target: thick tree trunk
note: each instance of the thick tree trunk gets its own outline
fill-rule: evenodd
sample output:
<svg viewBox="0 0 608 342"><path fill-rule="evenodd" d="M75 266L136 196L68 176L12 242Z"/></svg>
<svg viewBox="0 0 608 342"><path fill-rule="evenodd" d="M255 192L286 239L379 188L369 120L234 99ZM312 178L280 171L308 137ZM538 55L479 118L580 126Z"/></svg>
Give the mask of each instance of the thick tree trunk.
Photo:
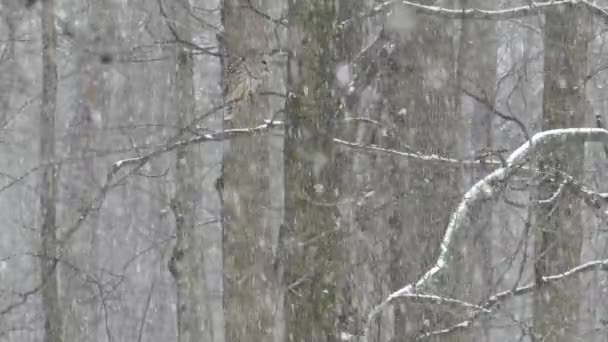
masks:
<svg viewBox="0 0 608 342"><path fill-rule="evenodd" d="M201 189L203 180L202 169L202 157L199 145L180 147L176 152L175 187L175 194L171 202L171 207L175 219L176 239L169 265L169 269L176 284L178 338L178 342L187 342L210 341L212 334L208 320L204 264L199 222L201 209L202 193ZM183 130L196 120L193 75L193 61L192 52L183 45L177 44L175 54L176 61L174 97L177 127ZM190 8L187 1L167 1L166 5L172 20L167 20L171 33L181 40L188 42L192 40L190 29Z"/></svg>
<svg viewBox="0 0 608 342"><path fill-rule="evenodd" d="M564 178L555 171L563 172L577 179L581 179L584 162L584 144L574 141L570 141L545 149L539 158L538 165L543 172L540 176L533 215L536 249L535 275L537 284L540 288L534 295L534 334L537 339L545 341L571 341L576 339L576 328L581 290L577 278L549 286L543 285L542 277L563 272L579 264L582 244L581 215L581 202L577 195L567 187L559 187ZM568 127L582 127L587 109L584 78L587 71L588 17L587 12L578 8L558 9L550 9L545 12L544 41L545 45L544 73L543 114L542 126L543 130Z"/></svg>
<svg viewBox="0 0 608 342"><path fill-rule="evenodd" d="M431 17L416 14L403 7L397 7L388 19L386 34L397 42L394 49L388 55L383 71L382 93L387 100L384 105L387 120L396 128L385 138L387 146L397 149L407 146L426 155L435 154L443 156L458 157L461 150L462 137L465 132L461 117L455 68L456 54L454 34L458 28L454 23ZM434 262L450 213L454 208L460 195L462 175L460 168L415 160L405 160L391 157L390 166L386 168L390 182L391 208L386 214L390 232L389 247L390 258L389 265L390 288L397 289L415 280ZM435 306L427 306L407 301L402 305L394 305L394 341L410 341L430 327L438 327L450 325L450 320ZM449 294L457 288L460 263L451 263L450 268L436 286ZM403 26L406 20L417 23L411 26ZM449 337L458 340L458 334Z"/></svg>
<svg viewBox="0 0 608 342"><path fill-rule="evenodd" d="M273 254L274 236L270 218L269 138L266 134L234 139L227 143L222 164L222 175L217 184L223 200L224 308L225 334L227 341L272 341L278 302L277 282ZM229 107L225 116L225 129L233 128L254 127L272 116L269 98L259 93L269 87L267 73L273 28L272 23L251 8L252 2L244 0L225 0L222 12L224 31L223 36L225 99ZM269 12L270 2L257 2L256 9L264 13Z"/></svg>
<svg viewBox="0 0 608 342"><path fill-rule="evenodd" d="M372 171L359 169L355 170L355 165L359 165L370 156L366 154L360 154L348 149L338 148L335 152L336 159L340 161L341 173L339 183L342 195L340 209L341 221L345 226L343 232L345 236L360 237L351 241L350 247L341 249L343 275L337 281L336 299L338 320L337 325L337 334L344 336L359 334L363 330L364 316L371 309L369 305L382 295L382 291L374 290L375 276L381 274L381 270L377 267L376 258L371 254L369 240L365 239L377 232L367 229L358 218L362 211L360 207L363 194L362 189L370 184L360 176ZM361 91L349 92L349 88L358 73L357 67L362 69L368 66L368 60L362 61L359 58L361 50L369 41L368 33L365 29L368 21L361 21L338 30L333 43L337 63L335 71L336 82L332 82L333 92L341 102L336 111L334 136L350 141L357 141L358 132L367 132L368 128L377 129L352 118L362 116L369 103L361 100ZM370 10L370 1L366 0L354 2L350 0L338 0L336 4L336 18L338 23L350 20L355 16ZM376 229L382 229L381 223Z"/></svg>
<svg viewBox="0 0 608 342"><path fill-rule="evenodd" d="M55 162L55 117L57 90L57 68L56 57L57 39L55 27L55 5L54 0L48 0L43 3L41 14L42 30L42 62L43 66L42 83L42 101L40 121L40 145L39 149L42 172L40 182L40 207L42 219L41 232L41 249L40 253L42 290L42 304L44 316L44 342L60 342L63 338L63 314L59 304L58 282L56 269L58 261L58 241L56 233L56 209L58 168Z"/></svg>
<svg viewBox="0 0 608 342"><path fill-rule="evenodd" d="M286 290L287 337L289 341L318 341L335 340L338 326L338 294L337 287L343 274L341 244L344 240L338 204L343 192L341 176L344 168L337 156L332 140L336 132L337 100L332 97L335 63L331 53L336 14L333 0L292 1L289 15L291 52L289 63L287 117L285 137L285 224L283 228L281 244L287 255L284 267L284 279Z"/></svg>

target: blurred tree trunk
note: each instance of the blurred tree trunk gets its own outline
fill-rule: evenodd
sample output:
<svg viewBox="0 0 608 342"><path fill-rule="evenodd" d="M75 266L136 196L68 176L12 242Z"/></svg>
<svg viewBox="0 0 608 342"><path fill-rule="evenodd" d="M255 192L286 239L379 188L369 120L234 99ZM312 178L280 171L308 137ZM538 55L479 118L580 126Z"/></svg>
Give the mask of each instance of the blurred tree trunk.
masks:
<svg viewBox="0 0 608 342"><path fill-rule="evenodd" d="M326 341L335 340L337 331L338 292L337 288L343 272L342 250L343 237L338 203L343 194L342 177L345 170L338 157L332 140L336 133L337 101L333 96L333 84L335 68L333 40L335 27L336 13L333 0L291 1L289 20L290 25L289 36L291 54L288 64L288 96L284 154L285 162L285 222L281 234L281 247L286 254L284 270L287 334L289 341Z"/></svg>
<svg viewBox="0 0 608 342"><path fill-rule="evenodd" d="M89 202L91 195L100 191L103 175L99 174L101 163L97 155L103 148L106 135L100 134L107 124L112 90L108 65L98 56L111 56L110 52L116 40L118 24L116 18L117 12L111 1L91 3L81 20L81 30L73 39L90 46L98 58L92 58L90 51L84 51L81 47L73 46L72 52L79 73L73 82L66 82L76 96L72 100L72 115L68 122L66 154L73 162L62 166L62 171L60 215L62 222L75 222L82 213L84 203ZM103 273L99 271L104 259L100 260L99 245L103 235L98 231L100 210L93 210L89 214L78 234L71 240L65 256L71 265L60 265L61 291L65 314L65 337L74 340L94 340L100 338L99 332L102 322L102 313L101 301L104 300Z"/></svg>
<svg viewBox="0 0 608 342"><path fill-rule="evenodd" d="M208 319L206 294L206 282L201 238L197 231L201 229L199 225L202 198L201 189L203 180L202 169L202 157L199 145L179 147L176 152L175 187L175 194L171 201L171 207L175 219L176 239L169 265L169 269L175 281L177 301L178 342L210 341L212 335ZM184 129L196 120L192 52L184 45L176 44L175 49L174 104L178 129ZM169 17L166 23L175 39L190 42L192 38L190 30L190 7L188 1L166 1Z"/></svg>
<svg viewBox="0 0 608 342"><path fill-rule="evenodd" d="M388 49L382 77L381 92L386 100L383 109L392 128L384 138L388 147L402 150L409 147L425 155L434 154L451 157L459 157L465 126L462 121L456 75L456 41L454 32L458 32L459 24L438 18L416 14L407 8L397 6L387 19L386 32L389 38L396 42L394 49ZM391 157L387 169L392 198L389 203L390 210L386 211L389 234L389 280L391 289L395 290L417 279L434 261L451 212L459 199L462 177L461 168L431 162ZM428 327L435 328L446 326L460 318L457 313L452 317L444 314L441 306L419 304L405 300L402 305L394 304L394 341L411 341ZM452 295L458 283L459 263L451 262L449 271L438 280L437 288L443 289L441 293ZM453 334L450 340L458 340L458 334Z"/></svg>
<svg viewBox="0 0 608 342"><path fill-rule="evenodd" d="M18 19L15 15L18 11L18 4L14 2L8 2L3 5L4 11L2 18L6 26L6 33L2 32L7 36L3 54L0 58L0 72L3 76L0 82L0 89L4 89L0 94L0 128L6 125L11 102L13 97L11 93L18 91L18 76L18 65L15 58L16 30Z"/></svg>
<svg viewBox="0 0 608 342"><path fill-rule="evenodd" d="M381 295L380 291L370 291L374 286L374 278L369 275L378 271L376 260L370 253L366 239L359 238L370 233L360 224L357 218L360 211L358 204L361 199L362 189L368 183L356 177L355 165L361 165L361 159L367 159L369 154L359 154L349 149L338 147L335 152L336 160L340 162L339 169L343 171L340 176L339 185L341 192L339 209L345 236L351 243L349 248L341 248L343 274L337 281L336 299L338 320L337 325L337 334L357 335L363 330L364 316L370 310L369 303L373 303L375 296ZM351 24L336 30L333 43L336 58L335 75L336 82L332 82L333 92L340 102L336 110L334 136L350 141L357 141L357 132L366 132L370 125L353 119L364 116L367 103L361 100L361 91L349 92L351 85L355 83L355 77L360 73L358 68L365 69L368 65L368 60L361 61L359 57L362 49L370 40L370 34L366 30L367 21L356 20ZM352 0L338 0L336 4L336 18L338 23L349 21L359 14L370 10L371 2L367 0L353 2ZM358 169L360 175L373 171Z"/></svg>
<svg viewBox="0 0 608 342"><path fill-rule="evenodd" d="M462 25L459 53L458 77L460 96L464 99L460 109L463 119L470 129L470 151L482 157L483 153L488 152L487 158L495 158L491 151L495 149L493 135L493 119L494 115L489 106L495 107L498 39L496 32L496 22L492 21L463 20ZM468 287L460 298L476 303L481 302L489 295L493 285L492 250L493 236L491 235L492 213L492 203L480 206L476 212L477 216L473 221L475 225L464 232L463 250L464 274L469 275L469 281L462 283ZM468 334L468 339L490 341L490 330L489 321L482 319L482 329L472 329ZM494 9L498 8L497 2L484 0L461 0L460 8L471 8ZM486 175L493 169L487 165L481 163L480 168L474 168L470 174L467 188ZM472 93L484 100L484 103L466 96L463 91Z"/></svg>
<svg viewBox="0 0 608 342"><path fill-rule="evenodd" d="M560 188L564 176L554 174L556 170L564 172L578 180L583 176L584 154L584 145L576 141L566 141L560 145L546 148L538 160L538 166L541 171L533 215L534 228L536 233L536 254L535 273L537 285L541 287L534 295L534 333L536 338L545 341L572 341L576 339L576 328L581 289L577 278L548 286L543 285L542 277L563 272L579 264L582 240L581 202L574 191L567 186ZM585 92L585 76L587 72L587 49L589 38L589 22L591 18L586 11L578 7L566 9L550 9L545 12L544 39L544 81L542 130L570 127L580 127L584 125L585 113L588 109ZM540 203L538 201L551 199L557 191L557 196L552 200Z"/></svg>
<svg viewBox="0 0 608 342"><path fill-rule="evenodd" d="M273 267L273 236L270 217L269 139L266 134L240 137L227 142L222 164L222 175L217 184L222 194L223 206L223 231L225 335L227 341L273 341L276 306L276 277ZM268 12L269 2L261 2L266 6L256 5L255 10L251 7L253 3L246 0L224 0L222 12L224 34L222 38L225 92L224 96L228 106L224 124L226 129L250 127L258 125L271 116L268 98L258 93L267 87L264 79L273 27L272 22L255 11Z"/></svg>
<svg viewBox="0 0 608 342"><path fill-rule="evenodd" d="M44 316L44 342L60 342L63 338L63 314L59 304L58 282L56 270L58 261L58 242L56 232L56 208L58 168L55 159L55 115L57 95L57 66L56 59L57 39L55 25L55 5L54 0L43 1L43 7L41 12L42 42L42 97L40 123L40 145L39 149L42 172L40 182L40 208L42 217L41 234L41 250L40 254L42 290L42 304Z"/></svg>

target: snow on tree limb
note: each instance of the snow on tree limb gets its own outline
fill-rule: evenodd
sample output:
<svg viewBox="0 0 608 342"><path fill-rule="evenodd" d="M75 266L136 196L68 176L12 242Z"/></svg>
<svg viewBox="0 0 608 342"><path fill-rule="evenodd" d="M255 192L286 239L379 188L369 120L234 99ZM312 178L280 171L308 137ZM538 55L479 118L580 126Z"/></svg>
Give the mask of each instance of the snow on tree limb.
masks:
<svg viewBox="0 0 608 342"><path fill-rule="evenodd" d="M374 145L364 145L336 138L332 140L338 144L353 148L370 151L391 154L403 157L432 162L437 162L467 166L484 165L502 165L500 159L492 158L481 160L464 160L440 156L435 154L427 155L415 151L407 152L385 148Z"/></svg>
<svg viewBox="0 0 608 342"><path fill-rule="evenodd" d="M267 122L252 128L239 128L201 134L190 138L180 140L163 146L149 153L142 156L120 160L113 164L111 173L115 173L126 165L131 165L144 163L155 157L181 147L212 141L222 141L239 136L248 136L265 131L268 129L280 124L280 122L268 121Z"/></svg>
<svg viewBox="0 0 608 342"><path fill-rule="evenodd" d="M83 222L87 219L90 213L103 204L107 193L110 189L134 174L152 159L181 147L212 141L218 142L241 136L248 136L266 131L282 123L274 120L266 120L264 124L249 128L240 128L210 132L170 142L141 156L120 160L114 163L106 175L106 179L98 194L87 202L83 207L80 214L74 223L60 232L60 244L64 245L81 226ZM130 165L130 169L121 176L118 181L114 180L119 171Z"/></svg>
<svg viewBox="0 0 608 342"><path fill-rule="evenodd" d="M478 311L469 318L447 328L431 331L423 334L418 337L417 340L428 338L434 336L448 334L471 326L475 320L479 317L481 313L487 312L498 303L513 297L523 295L531 292L539 286L535 282L519 287L513 290L503 291L493 295L481 306L485 311ZM591 261L573 268L561 273L549 276L542 277L542 285L549 283L560 281L578 274L594 270L608 271L608 259L604 259L600 260Z"/></svg>
<svg viewBox="0 0 608 342"><path fill-rule="evenodd" d="M422 14L442 17L452 19L498 20L506 20L526 17L539 14L547 9L564 6L582 6L588 9L592 13L600 17L606 22L608 22L608 11L586 0L558 0L547 2L532 2L531 5L521 6L498 10L485 10L474 8L456 9L452 9L436 6L429 6L409 1L401 0L391 0L380 4L374 7L371 12L373 14L384 11L393 6L400 4L414 9L417 13Z"/></svg>
<svg viewBox="0 0 608 342"><path fill-rule="evenodd" d="M409 298L412 300L417 300L422 302L427 301L434 302L440 304L451 304L464 307L465 308L483 312L488 313L492 312L490 310L482 306L477 305L464 301L458 299L441 296L430 294L426 294L412 293L403 295L400 297Z"/></svg>
<svg viewBox="0 0 608 342"><path fill-rule="evenodd" d="M562 1L540 2L534 2L530 5L515 7L499 10L485 10L473 8L461 9L450 9L434 6L428 6L408 1L400 1L396 2L407 6L414 7L418 13L439 16L452 19L466 19L489 20L507 20L531 16L553 7L570 6L583 6L587 8L593 13L601 17L605 20L608 20L608 12L602 8L585 0L560 0Z"/></svg>
<svg viewBox="0 0 608 342"><path fill-rule="evenodd" d="M608 143L608 130L597 128L567 128L544 131L536 134L528 141L512 152L506 161L506 165L493 171L470 188L464 195L457 209L453 212L439 247L439 255L431 268L426 271L417 281L406 285L392 293L378 305L372 309L367 318L366 325L366 334L374 317L382 311L395 298L406 296L413 294L446 267L450 247L454 239L455 234L467 221L472 215L474 208L484 201L496 198L501 192L509 178L515 173L517 169L527 162L530 156L546 145L566 143L570 139L575 138L585 142L601 142Z"/></svg>

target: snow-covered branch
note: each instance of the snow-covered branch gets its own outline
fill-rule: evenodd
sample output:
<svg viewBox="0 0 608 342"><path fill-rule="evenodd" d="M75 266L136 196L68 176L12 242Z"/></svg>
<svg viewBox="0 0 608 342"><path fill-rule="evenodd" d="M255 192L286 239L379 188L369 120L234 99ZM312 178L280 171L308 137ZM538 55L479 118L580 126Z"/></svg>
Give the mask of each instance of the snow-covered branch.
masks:
<svg viewBox="0 0 608 342"><path fill-rule="evenodd" d="M489 297L489 298L481 307L483 310L478 311L469 318L449 327L443 329L431 331L423 334L418 337L417 340L428 338L434 336L448 334L471 326L476 319L483 313L489 312L497 303L502 302L510 298L530 293L538 287L537 283L533 283L516 288L513 290L503 291ZM608 259L604 259L602 260L595 260L578 266L561 273L549 276L542 277L542 281L541 286L554 282L560 281L576 275L580 273L596 270L608 271Z"/></svg>
<svg viewBox="0 0 608 342"><path fill-rule="evenodd" d="M482 160L464 160L440 156L435 154L427 155L416 152L407 152L385 148L374 145L365 145L347 141L342 139L334 138L334 142L351 148L368 151L377 152L395 155L401 157L415 159L423 161L436 162L451 164L468 166L489 165L501 166L502 162L495 158L486 158Z"/></svg>
<svg viewBox="0 0 608 342"><path fill-rule="evenodd" d="M608 143L608 131L600 128L567 128L546 131L535 134L531 139L512 152L506 161L506 166L497 169L480 180L467 191L455 211L453 212L439 247L439 255L431 268L426 271L418 280L403 287L392 293L370 312L367 319L366 330L368 329L374 317L396 298L415 293L437 274L446 267L450 247L454 239L455 234L469 219L478 205L483 202L494 198L500 194L506 183L516 170L528 161L530 156L546 145L567 143L572 138L586 142L601 142Z"/></svg>
<svg viewBox="0 0 608 342"><path fill-rule="evenodd" d="M428 301L434 302L438 304L451 304L464 307L465 308L483 312L490 313L490 310L481 306L461 300L453 298L429 294L412 293L402 295L401 297L410 299L410 300L423 302Z"/></svg>
<svg viewBox="0 0 608 342"><path fill-rule="evenodd" d="M486 10L474 8L464 8L458 9L435 6L429 6L410 1L400 0L387 0L373 7L365 13L360 13L352 17L341 22L338 27L343 30L359 20L375 16L381 13L387 13L393 6L400 5L406 6L411 9L416 13L433 16L437 16L449 19L495 20L494 21L517 19L537 15L551 8L581 6L587 8L587 10L608 24L608 10L605 9L587 0L556 0L548 2L532 2L528 5L496 10Z"/></svg>
<svg viewBox="0 0 608 342"><path fill-rule="evenodd" d="M495 10L485 10L474 8L456 9L452 9L435 6L428 6L409 1L399 0L401 1L388 1L375 7L373 11L377 12L381 10L397 4L401 4L414 9L416 13L435 16L452 19L498 20L507 20L532 16L551 8L567 6L571 7L580 6L587 8L592 13L600 17L606 22L608 22L608 11L586 0L567 0L544 2L534 2L530 5L514 7L505 9Z"/></svg>
<svg viewBox="0 0 608 342"><path fill-rule="evenodd" d="M549 198L545 199L538 200L539 205L540 204L550 204L554 202L559 198L567 184L568 184L568 180L563 180L558 187L558 188Z"/></svg>
<svg viewBox="0 0 608 342"><path fill-rule="evenodd" d="M112 172L115 173L120 169L127 165L132 165L142 163L162 154L172 151L178 148L210 141L222 141L240 136L248 136L265 131L274 126L281 124L280 122L267 122L252 128L241 128L231 129L214 132L210 132L174 142L163 146L142 156L138 157L121 160L114 163L112 167Z"/></svg>
<svg viewBox="0 0 608 342"><path fill-rule="evenodd" d="M212 141L222 141L241 136L250 136L255 134L264 132L273 127L284 124L282 122L273 120L265 120L265 123L252 128L239 128L205 133L193 137L177 140L166 144L156 149L141 156L120 160L114 163L106 175L106 179L97 196L84 205L79 216L71 226L67 227L59 234L62 245L66 243L81 226L91 212L95 210L103 204L107 192L114 186L134 174L152 159L181 147ZM132 166L126 174L122 175L118 181L114 180L119 171L128 166Z"/></svg>

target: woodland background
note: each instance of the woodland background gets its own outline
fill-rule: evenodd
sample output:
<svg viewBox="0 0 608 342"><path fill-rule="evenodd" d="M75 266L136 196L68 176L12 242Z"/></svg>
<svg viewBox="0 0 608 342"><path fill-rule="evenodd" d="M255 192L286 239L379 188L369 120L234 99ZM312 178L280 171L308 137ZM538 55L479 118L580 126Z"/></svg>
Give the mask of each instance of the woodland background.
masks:
<svg viewBox="0 0 608 342"><path fill-rule="evenodd" d="M289 0L1 0L0 9L0 341L417 341L605 341L608 334L607 165L608 73L607 35L608 1L558 0L552 2L469 0L451 1ZM230 95L230 89L248 86L239 98ZM240 60L240 73L231 68Z"/></svg>

